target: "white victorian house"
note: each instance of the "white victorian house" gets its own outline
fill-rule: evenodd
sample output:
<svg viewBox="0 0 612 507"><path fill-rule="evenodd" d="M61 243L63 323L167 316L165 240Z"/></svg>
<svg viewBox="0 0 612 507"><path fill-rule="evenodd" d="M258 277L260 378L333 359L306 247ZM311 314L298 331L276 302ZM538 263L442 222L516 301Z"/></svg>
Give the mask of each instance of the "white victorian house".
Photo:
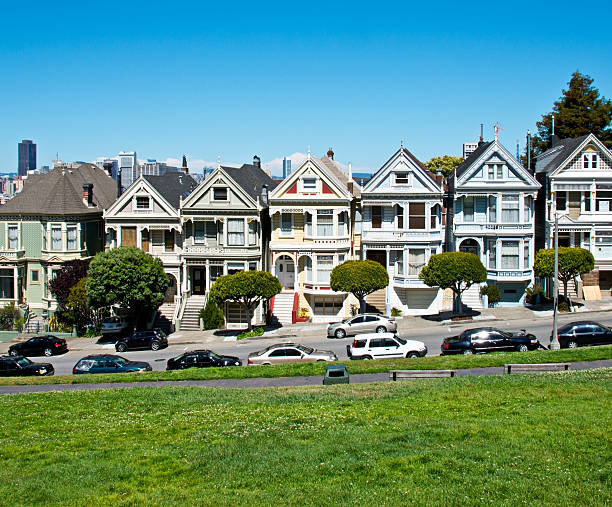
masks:
<svg viewBox="0 0 612 507"><path fill-rule="evenodd" d="M405 148L401 148L375 173L362 189L361 202L363 216L362 231L362 258L376 261L385 266L389 274L390 283L386 290L384 308L378 308L388 315L394 307L401 310L404 315L435 314L439 311L443 291L425 285L418 276L422 267L426 265L431 255L441 253L444 238L442 221L443 213L443 202L442 177L433 175L416 157Z"/></svg>
<svg viewBox="0 0 612 507"><path fill-rule="evenodd" d="M595 259L595 268L593 272L582 277L585 285L599 286L603 296L609 296L612 288L612 155L603 143L592 134L572 139L559 139L553 136L553 146L536 158L536 176L543 186L542 199L538 204L537 223L539 248L553 248L554 219L555 209L558 214L558 240L560 246L581 247L591 251Z"/></svg>
<svg viewBox="0 0 612 507"><path fill-rule="evenodd" d="M461 164L449 178L449 196L454 205L447 222L447 250L473 252L480 258L487 270L487 284L499 286L501 297L500 305L509 306L523 304L525 288L533 282L534 236L534 203L540 185L530 173L497 140L490 142L481 142L476 150ZM478 286L474 285L466 293L465 304L477 308L480 302Z"/></svg>

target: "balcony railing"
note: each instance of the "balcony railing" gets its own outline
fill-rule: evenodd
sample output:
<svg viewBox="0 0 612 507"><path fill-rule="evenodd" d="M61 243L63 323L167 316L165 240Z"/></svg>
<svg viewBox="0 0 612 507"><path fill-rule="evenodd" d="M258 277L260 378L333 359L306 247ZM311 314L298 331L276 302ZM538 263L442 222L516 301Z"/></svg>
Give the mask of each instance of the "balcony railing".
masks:
<svg viewBox="0 0 612 507"><path fill-rule="evenodd" d="M399 242L420 241L441 241L443 237L442 230L420 230L398 231L390 231L375 229L364 229L362 233L362 241L395 241Z"/></svg>
<svg viewBox="0 0 612 507"><path fill-rule="evenodd" d="M203 255L223 255L232 256L257 253L260 249L257 245L248 247L246 246L217 246L195 245L189 245L184 247L183 254L186 255L194 255L198 254Z"/></svg>
<svg viewBox="0 0 612 507"><path fill-rule="evenodd" d="M472 233L493 234L501 232L517 232L515 231L527 232L533 229L533 223L511 223L498 224L496 223L455 223L455 233Z"/></svg>
<svg viewBox="0 0 612 507"><path fill-rule="evenodd" d="M8 259L17 259L21 258L25 256L25 249L17 250L0 249L0 257L4 257Z"/></svg>

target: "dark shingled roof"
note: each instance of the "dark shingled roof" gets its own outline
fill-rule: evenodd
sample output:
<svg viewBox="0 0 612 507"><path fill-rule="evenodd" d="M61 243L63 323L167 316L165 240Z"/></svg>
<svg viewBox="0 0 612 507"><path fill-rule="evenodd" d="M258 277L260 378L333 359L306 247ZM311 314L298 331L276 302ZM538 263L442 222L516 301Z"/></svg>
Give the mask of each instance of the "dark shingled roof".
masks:
<svg viewBox="0 0 612 507"><path fill-rule="evenodd" d="M143 178L151 184L175 209L179 208L181 196L184 198L188 195L197 187L198 183L188 174L181 172L170 172L163 175L144 175Z"/></svg>
<svg viewBox="0 0 612 507"><path fill-rule="evenodd" d="M75 169L58 167L45 174L37 174L29 175L24 183L23 190L0 207L0 215L14 214L45 215L79 215L95 213L100 213L114 202L116 198L116 182L102 169L92 164L84 164ZM89 207L83 203L82 192L85 183L93 184L93 207Z"/></svg>
<svg viewBox="0 0 612 507"><path fill-rule="evenodd" d="M267 185L269 192L274 189L277 185L269 175L259 167L251 164L243 164L240 168L223 166L222 168L255 202L261 194L263 185Z"/></svg>
<svg viewBox="0 0 612 507"><path fill-rule="evenodd" d="M570 138L562 139L556 142L555 146L544 152L536 157L536 173L549 173L556 169L561 164L580 146L589 135L588 134L577 138Z"/></svg>
<svg viewBox="0 0 612 507"><path fill-rule="evenodd" d="M491 141L487 142L484 142L478 146L476 150L470 154L470 156L465 160L455 169L455 173L457 177L460 177L471 165L492 143Z"/></svg>

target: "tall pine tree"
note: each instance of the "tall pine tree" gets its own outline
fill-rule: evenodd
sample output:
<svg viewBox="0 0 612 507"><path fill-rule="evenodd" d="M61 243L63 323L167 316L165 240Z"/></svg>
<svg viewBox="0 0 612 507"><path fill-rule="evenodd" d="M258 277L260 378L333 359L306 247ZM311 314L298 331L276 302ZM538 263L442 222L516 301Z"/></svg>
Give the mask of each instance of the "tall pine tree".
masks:
<svg viewBox="0 0 612 507"><path fill-rule="evenodd" d="M608 148L612 148L612 130L610 126L612 122L612 102L600 96L599 90L593 86L593 78L575 71L568 84L569 88L562 91L562 96L554 103L552 112L543 115L542 120L536 123L539 134L532 137L533 156L545 151L551 146L552 124L552 115L554 114L555 134L560 138L573 138L592 133L600 139Z"/></svg>

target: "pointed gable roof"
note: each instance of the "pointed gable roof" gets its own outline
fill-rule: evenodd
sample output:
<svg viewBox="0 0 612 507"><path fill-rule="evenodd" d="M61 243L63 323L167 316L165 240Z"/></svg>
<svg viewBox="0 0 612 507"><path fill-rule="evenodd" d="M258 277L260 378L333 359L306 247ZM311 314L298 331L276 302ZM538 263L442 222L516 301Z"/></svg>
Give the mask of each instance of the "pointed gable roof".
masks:
<svg viewBox="0 0 612 507"><path fill-rule="evenodd" d="M180 199L188 196L198 185L196 181L188 174L181 172L172 172L162 175L144 175L143 178L171 205L177 210L180 205Z"/></svg>
<svg viewBox="0 0 612 507"><path fill-rule="evenodd" d="M547 173L549 174L571 157L574 152L591 136L595 138L591 133L577 138L568 138L559 140L554 146L536 157L536 173Z"/></svg>
<svg viewBox="0 0 612 507"><path fill-rule="evenodd" d="M480 157L492 143L493 142L480 142L476 150L469 155L455 170L455 174L458 178L470 167L472 163Z"/></svg>
<svg viewBox="0 0 612 507"><path fill-rule="evenodd" d="M30 175L24 182L23 190L5 204L0 207L0 214L59 215L79 215L95 213L99 213L110 206L116 200L116 182L109 176L107 172L92 164L83 164L75 169L57 167L46 174ZM89 207L83 203L82 188L84 184L93 184L93 207Z"/></svg>

